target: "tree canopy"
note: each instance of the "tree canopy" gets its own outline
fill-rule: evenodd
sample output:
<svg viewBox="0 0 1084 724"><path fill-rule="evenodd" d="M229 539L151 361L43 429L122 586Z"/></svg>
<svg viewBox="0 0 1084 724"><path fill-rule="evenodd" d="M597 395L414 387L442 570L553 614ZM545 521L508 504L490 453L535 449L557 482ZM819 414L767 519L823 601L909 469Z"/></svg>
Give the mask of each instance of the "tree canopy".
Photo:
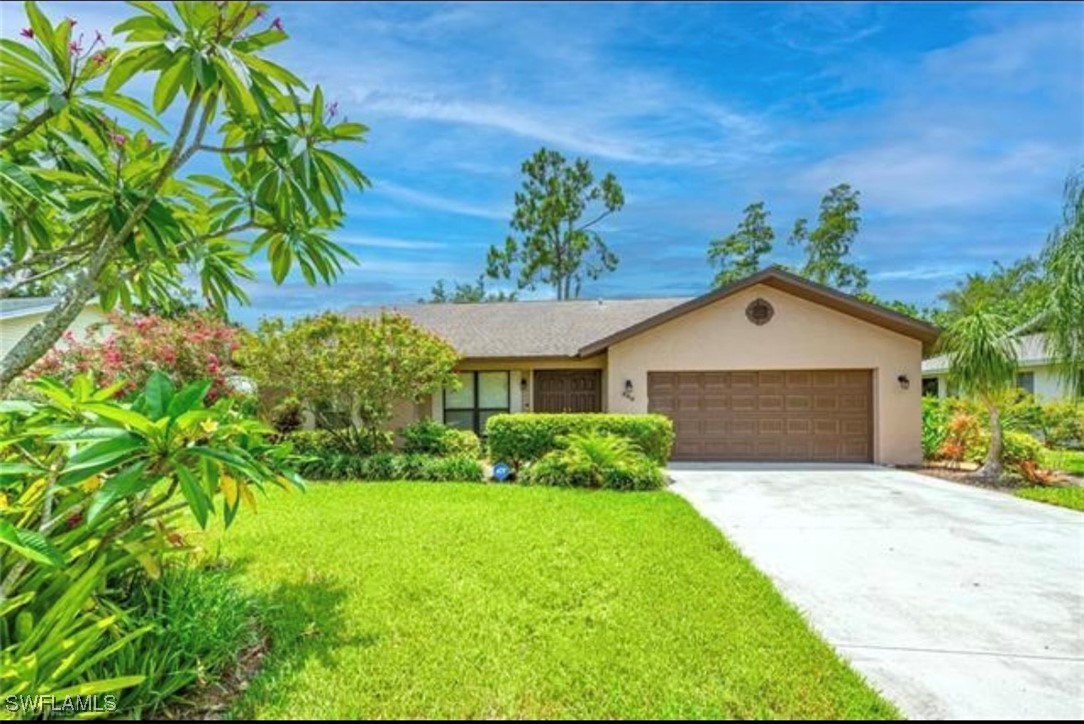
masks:
<svg viewBox="0 0 1084 724"><path fill-rule="evenodd" d="M708 255L709 264L717 271L713 281L713 286L718 287L753 274L761 268L762 259L767 257L772 253L775 236L774 230L768 222L770 214L765 208L765 202L761 201L748 205L744 212L745 216L735 232L721 239L714 240L709 244Z"/></svg>
<svg viewBox="0 0 1084 724"><path fill-rule="evenodd" d="M327 102L319 85L310 90L299 77L265 57L266 50L288 38L280 19L268 19L262 2L174 3L169 10L152 2L132 2L137 12L113 29L124 49L107 46L102 35L75 31L76 19L49 20L34 2L26 3L27 24L18 40L0 39L0 246L8 261L0 272L0 297L16 294L32 285L55 281L61 301L0 360L0 388L51 348L85 304L96 296L106 309L156 303L176 295L193 274L205 302L221 310L231 301L247 302L241 282L254 277L251 261L256 253L266 256L273 280L280 283L295 269L308 284L333 281L351 256L328 236L340 222L345 191L367 186L367 179L349 160L329 149L337 143L362 141L367 127L342 117L336 104ZM197 154L220 158L218 174L179 173ZM180 123L168 130L157 119L179 107ZM147 104L124 91L151 87Z"/></svg>
<svg viewBox="0 0 1084 724"><path fill-rule="evenodd" d="M515 195L515 209L510 225L517 234L508 236L503 247L491 246L487 258L487 275L492 278L512 278L514 268L517 288L534 289L539 284L553 286L558 299L578 298L584 278L595 279L617 267L618 257L607 246L597 228L597 224L624 206L624 192L613 174L606 174L598 183L587 159L578 158L570 164L558 151L542 148L522 164L523 180L521 188Z"/></svg>
<svg viewBox="0 0 1084 724"><path fill-rule="evenodd" d="M506 292L502 290L495 292L486 290L485 278L481 274L473 284L469 283L454 282L453 288L449 290L444 279L440 279L432 286L429 299L418 299L422 303L468 303L491 302L507 302L516 301L517 292Z"/></svg>
<svg viewBox="0 0 1084 724"><path fill-rule="evenodd" d="M801 247L805 255L805 261L798 271L801 275L819 283L852 293L862 292L868 285L867 272L851 260L851 250L860 228L859 203L859 192L844 182L830 189L821 201L817 226L810 231L806 218L796 219L789 243Z"/></svg>

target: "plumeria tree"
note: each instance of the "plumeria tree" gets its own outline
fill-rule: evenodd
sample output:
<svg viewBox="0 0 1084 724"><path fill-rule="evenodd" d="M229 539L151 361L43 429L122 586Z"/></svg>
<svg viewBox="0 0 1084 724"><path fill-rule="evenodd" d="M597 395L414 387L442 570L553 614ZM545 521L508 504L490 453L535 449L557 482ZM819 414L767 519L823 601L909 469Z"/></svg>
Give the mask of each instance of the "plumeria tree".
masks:
<svg viewBox="0 0 1084 724"><path fill-rule="evenodd" d="M30 378L49 377L70 383L80 374L93 374L98 385L116 388L117 397L127 397L143 387L155 372L166 374L177 386L203 380L209 381L208 402L236 393L235 377L240 374L232 358L242 344L245 331L208 312L190 311L175 317L152 315L111 315L107 324L93 326L82 340L66 332L59 343L27 371L25 376Z"/></svg>
<svg viewBox="0 0 1084 724"><path fill-rule="evenodd" d="M339 143L363 141L366 126L344 119L318 86L310 90L294 73L266 58L266 50L288 38L281 20L269 17L267 4L248 2L176 2L168 9L151 2L132 2L135 13L113 30L124 46L111 47L100 33L82 29L75 17L52 21L31 1L19 40L0 39L0 245L6 262L0 273L0 298L49 280L59 292L59 302L0 360L0 388L48 352L86 303L97 296L104 307L162 304L194 277L205 301L216 308L247 300L240 283L255 276L249 263L257 253L268 258L273 279L280 283L295 269L310 284L333 281L350 255L328 238L340 223L344 195L349 187L365 187L368 180L350 161L329 149ZM219 173L182 173L199 154L220 159ZM149 106L125 92L146 82L153 79ZM160 120L175 115L168 128Z"/></svg>

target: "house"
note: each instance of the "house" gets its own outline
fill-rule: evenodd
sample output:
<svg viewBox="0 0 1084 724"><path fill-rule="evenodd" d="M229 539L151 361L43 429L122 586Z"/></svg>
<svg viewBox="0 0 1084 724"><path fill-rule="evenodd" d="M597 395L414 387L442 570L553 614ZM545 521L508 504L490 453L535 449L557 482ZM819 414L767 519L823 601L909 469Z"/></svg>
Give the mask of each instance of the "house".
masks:
<svg viewBox="0 0 1084 724"><path fill-rule="evenodd" d="M346 311L347 316L375 316L384 311L400 313L448 340L463 355L458 371L462 387L397 411L399 425L427 415L450 425L482 431L489 416L504 412L564 412L663 413L675 423L674 460L843 461L905 465L921 463L921 364L924 348L939 336L936 327L772 267L696 298L407 305L395 307L356 307Z"/></svg>
<svg viewBox="0 0 1084 724"><path fill-rule="evenodd" d="M1018 362L1017 386L1021 389L1033 394L1039 401L1051 401L1069 397L1069 392L1065 380L1060 374L1054 357L1048 346L1046 334L1038 333L1018 337L1013 343ZM948 356L942 355L925 360L922 365L922 377L923 395L945 397L950 396L949 372L950 368Z"/></svg>
<svg viewBox="0 0 1084 724"><path fill-rule="evenodd" d="M0 358L4 355L22 339L26 332L45 317L60 300L52 297L28 297L18 298L0 299ZM94 324L106 321L106 315L95 302L85 306L67 330L79 339L84 336L88 327Z"/></svg>

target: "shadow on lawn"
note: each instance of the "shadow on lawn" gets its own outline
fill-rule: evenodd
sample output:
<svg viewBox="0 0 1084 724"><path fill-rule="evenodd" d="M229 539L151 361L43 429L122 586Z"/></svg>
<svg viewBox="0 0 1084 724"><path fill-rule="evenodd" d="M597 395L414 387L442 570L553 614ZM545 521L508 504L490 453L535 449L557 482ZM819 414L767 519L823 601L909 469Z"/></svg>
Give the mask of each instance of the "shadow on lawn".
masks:
<svg viewBox="0 0 1084 724"><path fill-rule="evenodd" d="M350 633L343 616L343 606L348 594L345 588L330 578L311 572L297 581L281 582L272 589L254 594L254 607L266 641L266 653L242 696L234 703L232 715L250 717L256 705L276 700L279 692L289 690L288 680L297 674L309 661L316 660L321 666L332 668L338 665L336 652L345 648L368 648L376 645L380 639L379 633ZM240 577L249 564L249 558L230 561L228 569Z"/></svg>

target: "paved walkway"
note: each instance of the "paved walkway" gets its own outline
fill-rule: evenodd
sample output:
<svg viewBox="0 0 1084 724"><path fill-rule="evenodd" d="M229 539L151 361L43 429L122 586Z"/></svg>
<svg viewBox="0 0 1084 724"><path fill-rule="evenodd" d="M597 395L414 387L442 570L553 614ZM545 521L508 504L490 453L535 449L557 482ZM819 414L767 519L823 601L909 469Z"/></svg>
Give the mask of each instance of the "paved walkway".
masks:
<svg viewBox="0 0 1084 724"><path fill-rule="evenodd" d="M1084 514L913 473L869 466L733 465L674 465L674 491L686 498L764 571L819 632L872 683L912 718L1084 718Z"/></svg>

